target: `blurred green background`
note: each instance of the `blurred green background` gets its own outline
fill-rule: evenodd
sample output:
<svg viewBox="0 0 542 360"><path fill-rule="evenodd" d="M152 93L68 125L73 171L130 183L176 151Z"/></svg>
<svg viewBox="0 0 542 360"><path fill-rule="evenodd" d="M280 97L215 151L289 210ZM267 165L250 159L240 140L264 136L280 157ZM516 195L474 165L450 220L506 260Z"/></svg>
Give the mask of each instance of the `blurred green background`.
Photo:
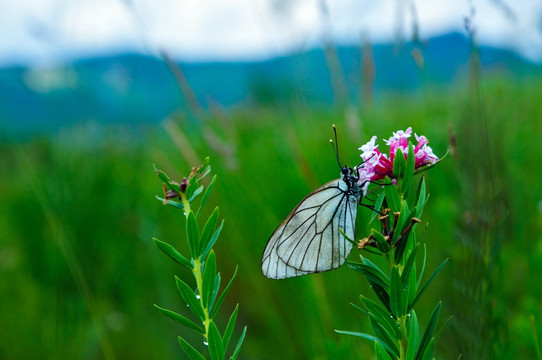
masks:
<svg viewBox="0 0 542 360"><path fill-rule="evenodd" d="M370 332L366 317L348 303L359 303L359 294L372 294L363 276L345 267L331 272L278 281L263 278L260 268L261 255L269 236L286 215L309 191L340 174L330 145L333 123L338 127L341 161L354 166L360 161L358 148L374 135L387 139L395 131L412 126L415 133L427 135L435 153L446 158L426 175L430 198L422 220L428 227L424 238L427 245L429 274L448 256L451 260L416 307L423 324L438 300L443 300L442 320L454 315L437 348L437 358L456 359L462 354L464 359L527 359L536 357L535 330L541 335L542 257L542 153L539 142L542 125L542 73L534 71L525 72L513 66L502 71L481 67L476 49L468 52L462 72L446 83L433 84L430 71L423 64L424 46L416 46L410 57L400 58L418 71L407 75L420 83L408 91L382 87L373 97L370 75L380 63L363 60L368 68L356 94L345 97L340 90L340 69L328 61L330 101L309 100L296 89L258 82L252 88L255 101L224 108L212 102L203 107L185 91L167 89L180 99L177 110L164 121L142 124L125 124L79 119L44 132L21 133L19 129L9 131L9 117L1 120L6 129L0 143L0 359L184 359L176 337L183 334L204 349L202 341L155 310L153 303L188 315L175 288L174 275L189 276L153 246L152 236L168 242L187 253L183 215L155 199L163 191L152 164L179 180L208 155L218 180L208 204L218 205L226 223L216 248L219 271L228 279L239 264L239 274L223 306L229 314L239 302L237 337L243 324L249 326L240 359L347 359L372 358L372 345L366 341L337 334L334 329ZM367 236L370 211L359 210L357 238ZM169 74L175 85L191 85ZM359 259L359 252L353 249L350 260ZM334 53L328 49L322 54L333 59ZM228 318L218 319L223 327ZM169 63L172 70L183 68Z"/></svg>

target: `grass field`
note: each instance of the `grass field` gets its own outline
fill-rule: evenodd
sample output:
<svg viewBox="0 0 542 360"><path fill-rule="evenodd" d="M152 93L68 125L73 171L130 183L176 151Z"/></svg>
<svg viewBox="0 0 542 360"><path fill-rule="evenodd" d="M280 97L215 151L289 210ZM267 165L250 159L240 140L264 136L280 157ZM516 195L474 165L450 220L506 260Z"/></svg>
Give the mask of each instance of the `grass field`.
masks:
<svg viewBox="0 0 542 360"><path fill-rule="evenodd" d="M179 180L208 155L218 180L209 202L219 206L226 223L216 249L219 269L229 279L237 263L240 271L224 306L229 312L240 303L238 327L249 326L240 359L347 359L372 358L373 348L369 342L335 333L334 329L370 331L366 317L348 303L359 303L359 294L372 294L364 277L345 267L326 273L279 281L264 279L260 269L261 254L270 234L296 203L314 188L340 174L329 141L332 123L338 126L341 161L354 166L360 161L358 148L373 135L386 139L394 131L412 126L415 133L426 135L439 157L450 151L441 164L426 175L430 198L419 231L426 230L429 273L447 257L451 259L418 306L419 317L425 322L436 301L443 300L442 320L454 315L437 346L437 358L458 359L531 359L536 357L532 323L541 335L542 259L542 153L539 141L542 124L542 77L518 78L502 75L486 75L474 85L459 81L448 89L430 87L411 95L385 94L370 105L342 107L309 105L301 101L222 111L216 108L199 115L178 114L162 126L131 128L84 123L44 137L1 143L0 180L0 320L0 359L183 359L177 336L193 336L152 308L155 303L187 315L176 290L173 275L187 276L153 246L152 237L167 241L186 251L183 215L153 198L162 192L161 184L153 171L153 164ZM367 236L370 211L365 209L358 216L357 238ZM349 259L359 258L359 251L353 250Z"/></svg>

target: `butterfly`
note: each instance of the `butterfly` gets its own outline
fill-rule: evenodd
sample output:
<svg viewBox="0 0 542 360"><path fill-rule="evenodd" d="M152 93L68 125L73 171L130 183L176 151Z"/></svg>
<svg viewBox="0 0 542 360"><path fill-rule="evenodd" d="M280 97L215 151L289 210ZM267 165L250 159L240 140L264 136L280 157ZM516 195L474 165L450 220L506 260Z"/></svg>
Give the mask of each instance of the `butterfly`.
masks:
<svg viewBox="0 0 542 360"><path fill-rule="evenodd" d="M272 234L265 248L262 259L262 271L265 276L272 279L281 279L299 276L336 269L342 265L352 249L352 243L344 237L354 239L357 211L363 193L356 170L346 166L342 167L336 149L337 160L341 169L340 178L331 181L312 191L297 205Z"/></svg>

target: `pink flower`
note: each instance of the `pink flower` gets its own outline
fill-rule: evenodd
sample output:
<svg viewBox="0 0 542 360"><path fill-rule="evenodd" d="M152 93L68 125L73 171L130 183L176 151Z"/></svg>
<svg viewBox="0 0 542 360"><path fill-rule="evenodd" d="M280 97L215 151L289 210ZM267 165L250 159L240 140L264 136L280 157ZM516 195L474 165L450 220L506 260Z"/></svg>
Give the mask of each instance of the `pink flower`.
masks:
<svg viewBox="0 0 542 360"><path fill-rule="evenodd" d="M375 145L377 137L373 136L369 142L359 148L362 152L361 156L363 160L362 164L355 169L358 171L359 178L358 182L362 187L364 194L366 194L370 182L383 179L387 176L393 179L393 165L398 148L407 160L409 150L408 139L412 133L412 128L410 127L405 131L400 130L393 133L392 137L384 141L390 148L389 155L383 154L377 149L378 145ZM415 170L427 165L431 165L439 161L439 159L428 145L428 139L424 136L415 135L418 144L414 147L415 163Z"/></svg>

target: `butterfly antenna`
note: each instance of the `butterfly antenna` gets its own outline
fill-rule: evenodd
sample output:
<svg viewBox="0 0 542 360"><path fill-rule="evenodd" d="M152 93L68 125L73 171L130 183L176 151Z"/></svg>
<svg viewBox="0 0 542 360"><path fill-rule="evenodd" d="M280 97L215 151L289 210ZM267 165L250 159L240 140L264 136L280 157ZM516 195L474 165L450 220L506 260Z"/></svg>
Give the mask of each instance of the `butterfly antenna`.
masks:
<svg viewBox="0 0 542 360"><path fill-rule="evenodd" d="M334 123L333 125L334 134L335 138L335 143L337 144L336 146L331 138L330 141L330 142L334 150L336 157L337 162L340 168L342 169L342 167L339 159L338 146L337 133L336 128Z"/></svg>

